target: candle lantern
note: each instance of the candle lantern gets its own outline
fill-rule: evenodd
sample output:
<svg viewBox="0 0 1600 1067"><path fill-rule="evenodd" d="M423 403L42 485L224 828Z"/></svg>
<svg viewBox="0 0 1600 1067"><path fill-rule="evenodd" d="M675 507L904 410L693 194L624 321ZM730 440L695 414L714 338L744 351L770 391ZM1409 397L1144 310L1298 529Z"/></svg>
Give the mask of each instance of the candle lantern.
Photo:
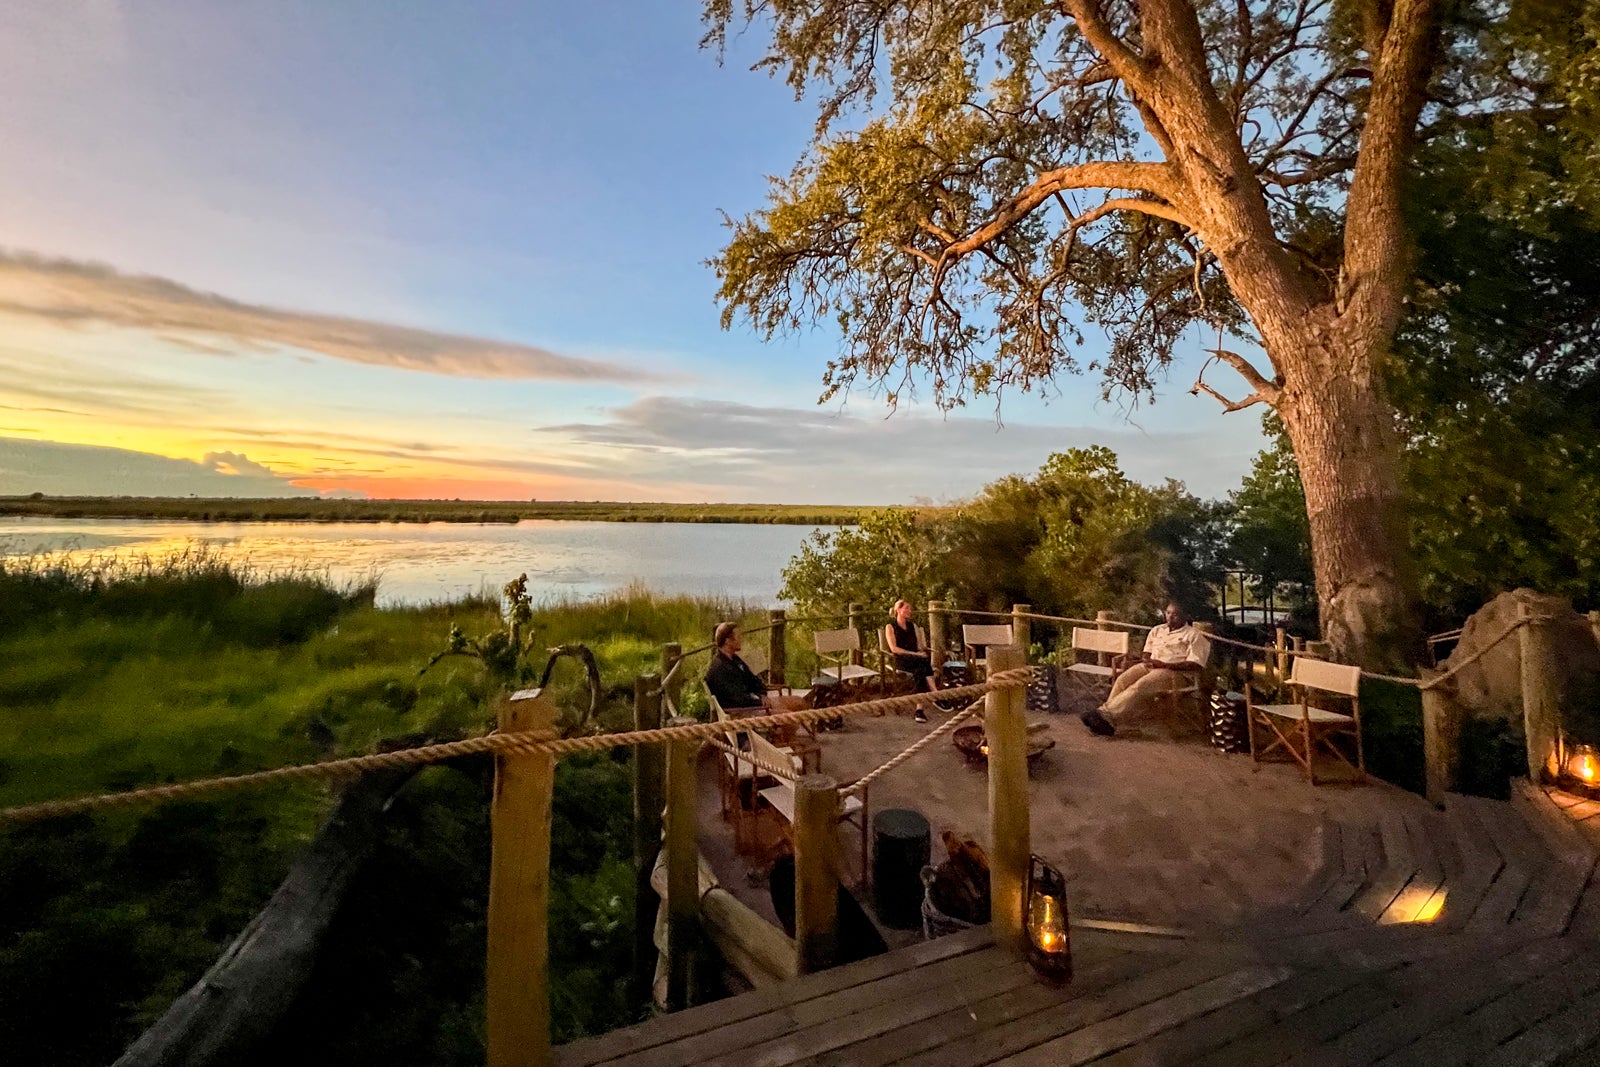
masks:
<svg viewBox="0 0 1600 1067"><path fill-rule="evenodd" d="M1593 795L1600 795L1600 754L1593 745L1573 744L1570 749L1562 769L1568 782Z"/></svg>
<svg viewBox="0 0 1600 1067"><path fill-rule="evenodd" d="M1030 857L1029 874L1025 891L1027 951L1028 962L1042 978L1053 983L1066 983L1072 979L1072 964L1069 925L1064 877L1061 872L1036 855Z"/></svg>

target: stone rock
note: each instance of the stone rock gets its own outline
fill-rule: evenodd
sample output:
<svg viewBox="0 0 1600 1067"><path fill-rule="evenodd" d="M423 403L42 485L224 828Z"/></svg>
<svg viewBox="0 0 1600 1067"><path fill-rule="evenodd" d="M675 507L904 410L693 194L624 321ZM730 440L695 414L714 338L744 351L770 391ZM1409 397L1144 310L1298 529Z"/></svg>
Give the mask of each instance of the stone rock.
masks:
<svg viewBox="0 0 1600 1067"><path fill-rule="evenodd" d="M1563 725L1568 732L1589 742L1598 742L1595 700L1600 691L1600 645L1588 619L1575 611L1567 598L1542 594L1527 588L1499 595L1467 620L1459 644L1440 665L1443 670L1468 661L1516 621L1519 604L1526 604L1535 615L1549 616L1548 631L1562 699ZM1521 655L1518 637L1514 634L1498 642L1454 676L1456 701L1475 717L1504 719L1518 732L1522 723Z"/></svg>

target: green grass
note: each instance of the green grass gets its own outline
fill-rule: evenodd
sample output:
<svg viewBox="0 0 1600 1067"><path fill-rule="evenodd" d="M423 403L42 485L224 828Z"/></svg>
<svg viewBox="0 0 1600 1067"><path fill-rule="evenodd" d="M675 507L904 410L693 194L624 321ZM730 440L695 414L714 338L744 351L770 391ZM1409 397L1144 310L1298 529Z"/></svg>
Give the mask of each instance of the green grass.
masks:
<svg viewBox="0 0 1600 1067"><path fill-rule="evenodd" d="M151 498L145 497L11 497L0 497L0 515L64 518L143 519L236 522L316 521L321 522L436 522L513 523L526 519L632 522L661 522L852 525L877 507L787 504L692 504L636 502L421 500L363 500L304 498L252 499Z"/></svg>
<svg viewBox="0 0 1600 1067"><path fill-rule="evenodd" d="M0 806L369 752L381 743L478 734L489 728L495 686L478 660L452 655L418 675L455 626L478 636L501 626L497 605L481 599L408 610L374 608L370 589L333 589L314 574L256 575L211 558L192 556L154 564L67 567L37 561L0 565ZM325 785L283 785L34 823L0 834L0 1032L6 1033L8 1061L70 1065L108 1062L204 970L266 900L330 809L333 797ZM339 916L304 999L276 1038L268 1060L386 1064L480 1063L490 764L487 759L419 774L401 794ZM553 838L552 971L558 1040L606 1029L639 1016L625 984L632 920L628 751L563 759L558 770ZM634 677L658 669L661 643L703 644L716 620L743 615L743 605L631 592L595 601L539 604L531 624L534 648L581 641L596 651L606 690L600 718L608 728L631 723ZM563 708L588 703L581 669L563 662L550 687ZM542 652L524 670L543 669Z"/></svg>

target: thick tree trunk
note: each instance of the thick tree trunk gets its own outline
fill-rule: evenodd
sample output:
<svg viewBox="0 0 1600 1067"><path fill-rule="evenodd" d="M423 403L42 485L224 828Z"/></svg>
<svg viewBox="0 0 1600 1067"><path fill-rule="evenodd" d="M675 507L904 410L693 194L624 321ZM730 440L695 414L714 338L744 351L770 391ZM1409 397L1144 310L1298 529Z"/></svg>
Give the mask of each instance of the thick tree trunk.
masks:
<svg viewBox="0 0 1600 1067"><path fill-rule="evenodd" d="M1377 374L1375 354L1359 341L1344 340L1285 353L1286 384L1277 406L1294 447L1306 496L1322 630L1339 660L1390 673L1411 673L1420 654L1421 635L1418 602L1399 485L1399 446L1394 415Z"/></svg>

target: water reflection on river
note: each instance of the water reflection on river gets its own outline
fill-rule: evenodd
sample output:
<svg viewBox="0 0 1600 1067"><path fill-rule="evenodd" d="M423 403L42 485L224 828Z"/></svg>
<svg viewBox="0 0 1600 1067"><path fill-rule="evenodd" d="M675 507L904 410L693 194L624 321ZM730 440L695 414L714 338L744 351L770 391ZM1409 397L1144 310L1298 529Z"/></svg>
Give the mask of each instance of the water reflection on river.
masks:
<svg viewBox="0 0 1600 1067"><path fill-rule="evenodd" d="M0 518L0 556L64 551L76 558L91 555L163 557L197 544L264 569L310 566L341 582L379 574L379 604L411 604L448 599L485 589L497 590L508 580L526 571L534 599L586 597L640 583L661 593L711 595L744 600L755 606L774 603L782 569L815 527L745 524L618 523L533 520L516 524L410 523L224 523Z"/></svg>

